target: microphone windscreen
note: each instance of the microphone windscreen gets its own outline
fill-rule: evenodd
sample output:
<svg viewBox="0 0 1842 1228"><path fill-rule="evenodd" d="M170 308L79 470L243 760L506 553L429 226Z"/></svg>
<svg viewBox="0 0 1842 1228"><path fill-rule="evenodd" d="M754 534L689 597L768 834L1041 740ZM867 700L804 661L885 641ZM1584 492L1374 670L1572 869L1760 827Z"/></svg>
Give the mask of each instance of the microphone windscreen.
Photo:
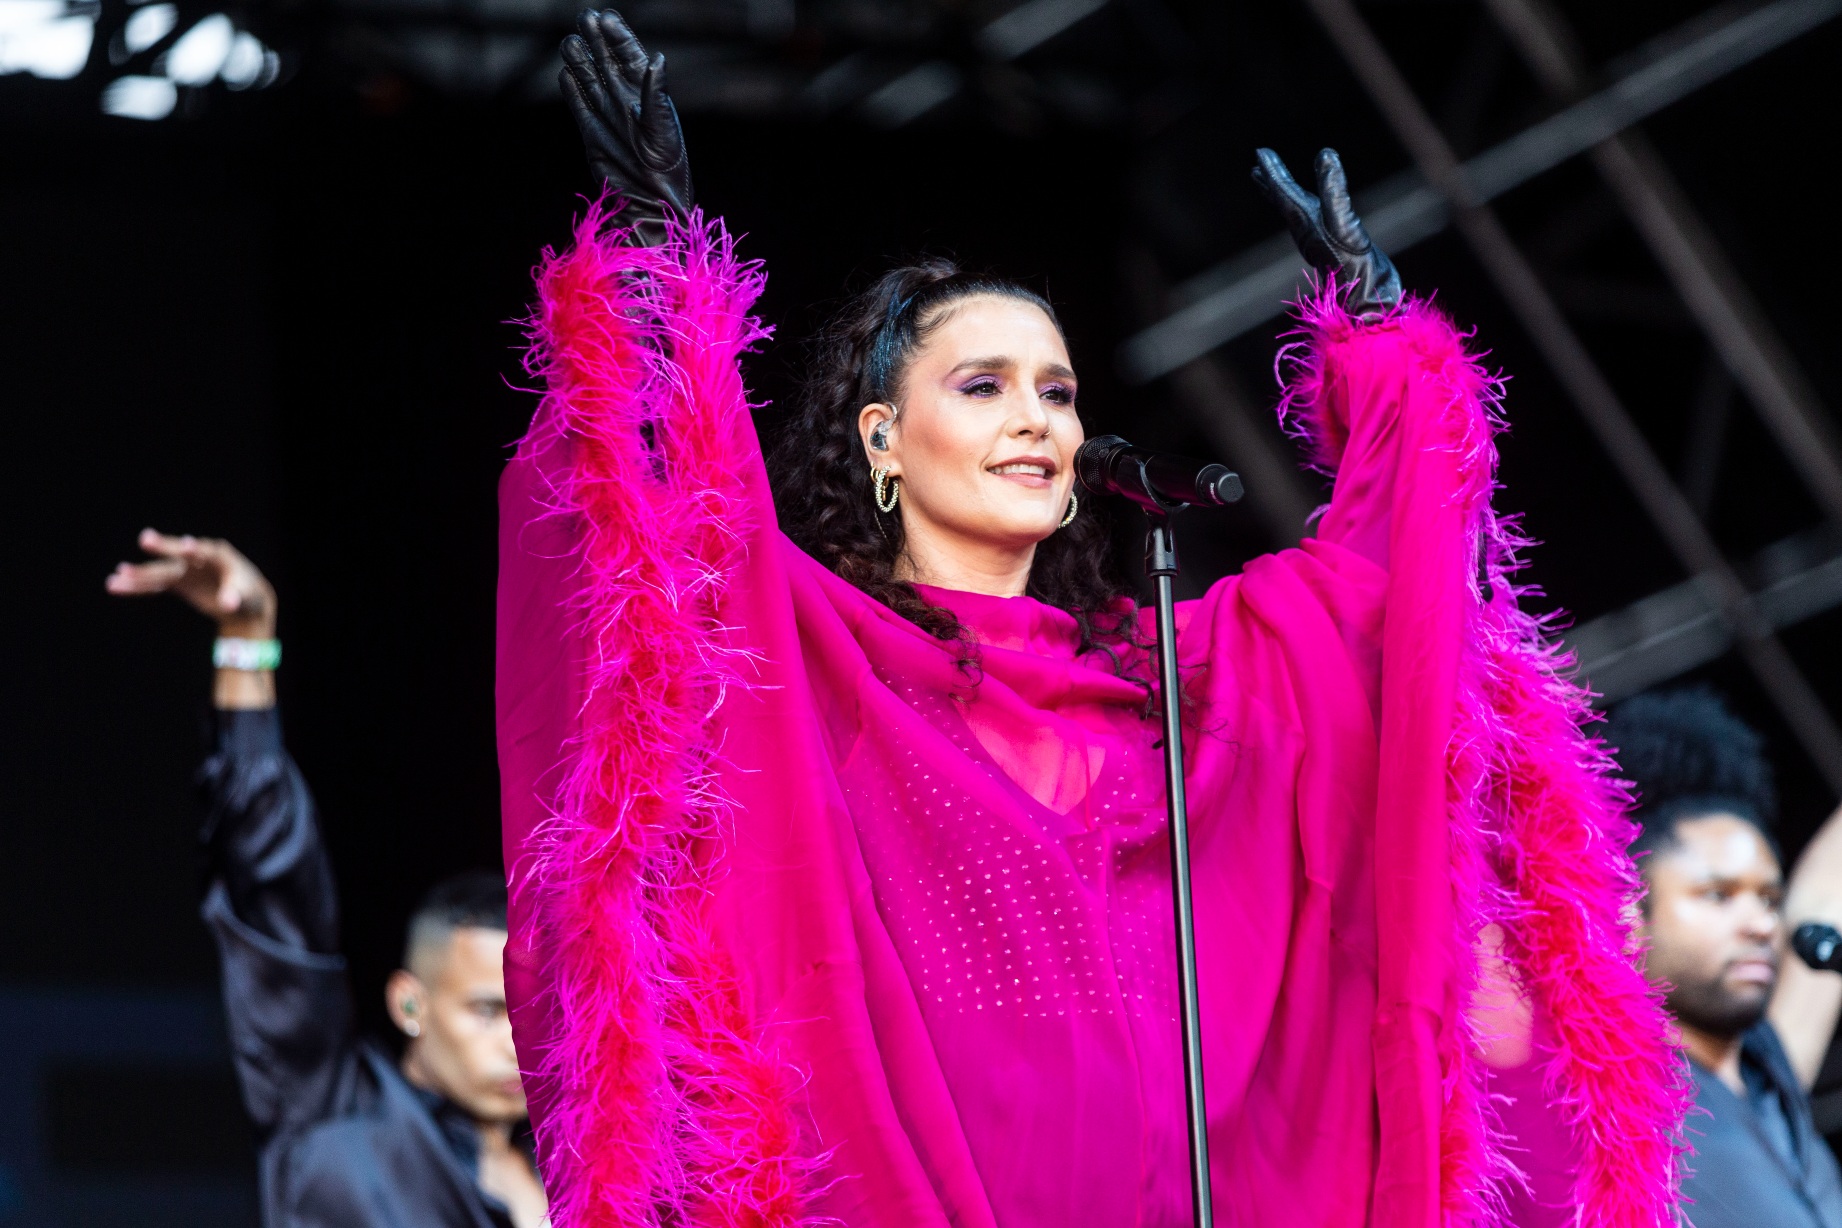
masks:
<svg viewBox="0 0 1842 1228"><path fill-rule="evenodd" d="M1111 457L1128 444L1123 438L1115 435L1106 435L1087 439L1077 451L1074 463L1077 477L1089 491L1098 495L1110 492L1108 467Z"/></svg>
<svg viewBox="0 0 1842 1228"><path fill-rule="evenodd" d="M1219 464L1207 466L1202 472L1199 484L1204 488L1200 502L1222 506L1233 504L1242 498L1244 491L1243 483L1238 474Z"/></svg>

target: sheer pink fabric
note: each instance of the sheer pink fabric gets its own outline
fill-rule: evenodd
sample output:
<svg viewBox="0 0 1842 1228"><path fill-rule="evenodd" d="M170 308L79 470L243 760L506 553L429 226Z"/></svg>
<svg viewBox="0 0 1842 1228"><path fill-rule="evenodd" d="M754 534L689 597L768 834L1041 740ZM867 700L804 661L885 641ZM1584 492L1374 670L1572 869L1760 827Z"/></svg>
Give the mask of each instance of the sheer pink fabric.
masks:
<svg viewBox="0 0 1842 1228"><path fill-rule="evenodd" d="M1073 619L1030 599L923 590L978 637L975 685L938 642L809 559L777 530L739 385L722 405L677 385L679 412L654 399L646 433L629 431L638 477L592 469L583 386L610 363L639 362L606 338L666 318L662 343L686 346L691 330L655 297L664 281L619 283L623 268L740 285L749 275L699 231L666 257L633 255L601 236L592 214L576 250L548 265L541 322L551 393L502 484L499 725L514 933L506 957L521 1050L560 1225L647 1222L674 1206L691 1223L789 1221L827 1215L853 1227L1161 1228L1189 1223L1161 759L1143 688L1078 655ZM1500 912L1479 877L1484 838L1452 828L1454 778L1480 492L1488 491L1487 410L1463 402L1429 356L1451 327L1424 307L1362 330L1326 316L1316 332L1313 403L1305 408L1334 496L1314 541L1258 560L1179 610L1214 1198L1224 1224L1428 1226L1480 1211L1495 1166L1463 1009L1473 976L1468 934ZM608 975L619 957L570 955L577 930L638 921L595 919L593 890L553 874L558 823L578 822L558 798L574 756L596 737L602 659L644 629L592 611L595 587L634 583L638 541L619 568L588 564L626 538L676 530L597 515L588 483L641 482L675 460L659 415L717 414L732 475L721 563L694 557L685 573L719 574L703 623L733 674L705 694L694 756L725 801L684 845L696 875L673 880L672 915L693 915L695 959L768 1064L783 1073L779 1094L751 1092L747 1110L791 1130L730 1167L775 1175L773 1196L724 1199L674 1139L708 1139L670 1037L689 1034L671 1004L657 1010L663 1041L608 1044L636 1034L636 1007L603 1008L562 981ZM1635 1091L1629 1128L1661 1150L1635 1157L1653 1187L1588 1222L1665 1223L1670 1099ZM609 1123L604 1102L623 1093L584 1085L593 1063L655 1062L676 1125ZM1616 1021L1644 1061L1667 1062L1663 1035L1611 922L1592 938L1633 1007ZM1575 1119L1600 1111L1569 1084L1555 1092ZM1610 870L1597 890L1614 917L1623 880ZM1619 820L1604 806L1593 821L1616 839Z"/></svg>

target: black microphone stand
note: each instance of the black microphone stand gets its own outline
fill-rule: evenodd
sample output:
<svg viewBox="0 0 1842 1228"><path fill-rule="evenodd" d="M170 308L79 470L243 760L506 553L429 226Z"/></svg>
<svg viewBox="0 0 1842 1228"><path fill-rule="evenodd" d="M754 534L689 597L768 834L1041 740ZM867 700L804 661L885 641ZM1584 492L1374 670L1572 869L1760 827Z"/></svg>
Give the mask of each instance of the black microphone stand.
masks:
<svg viewBox="0 0 1842 1228"><path fill-rule="evenodd" d="M1196 1228L1212 1228L1213 1222L1196 959L1181 718L1181 684L1178 671L1173 582L1180 569L1171 519L1183 504L1167 504L1148 488L1146 496L1136 499L1150 520L1144 570L1154 584L1168 816L1178 965L1193 1218Z"/></svg>
<svg viewBox="0 0 1842 1228"><path fill-rule="evenodd" d="M1144 571L1154 584L1157 628L1157 650L1162 710L1175 929L1177 946L1193 1220L1195 1228L1212 1228L1213 1220L1196 959L1181 716L1181 681L1178 669L1173 582L1180 569L1171 520L1178 511L1195 504L1223 506L1239 501L1244 491L1240 478L1224 466L1153 453L1109 434L1085 441L1075 459L1078 477L1091 492L1119 494L1141 507L1149 521Z"/></svg>

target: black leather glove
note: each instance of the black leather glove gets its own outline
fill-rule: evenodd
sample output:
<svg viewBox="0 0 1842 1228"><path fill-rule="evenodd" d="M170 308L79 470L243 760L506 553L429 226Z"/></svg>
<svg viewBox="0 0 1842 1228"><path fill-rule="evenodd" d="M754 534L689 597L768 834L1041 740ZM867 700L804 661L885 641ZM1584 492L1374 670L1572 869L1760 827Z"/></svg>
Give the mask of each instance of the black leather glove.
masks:
<svg viewBox="0 0 1842 1228"><path fill-rule="evenodd" d="M582 135L592 173L627 202L620 220L633 225L636 242L656 246L665 240L664 220L668 209L682 216L693 206L693 190L688 158L677 114L666 91L664 55L649 55L616 11L585 10L578 19L580 33L566 37L561 48L564 67L558 80Z"/></svg>
<svg viewBox="0 0 1842 1228"><path fill-rule="evenodd" d="M1322 273L1334 273L1346 310L1363 322L1379 321L1403 294L1399 276L1388 257L1374 245L1353 209L1346 177L1337 152L1327 148L1320 151L1316 163L1318 194L1314 196L1298 185L1279 156L1272 149L1260 148L1252 174L1256 184L1281 213L1304 259Z"/></svg>

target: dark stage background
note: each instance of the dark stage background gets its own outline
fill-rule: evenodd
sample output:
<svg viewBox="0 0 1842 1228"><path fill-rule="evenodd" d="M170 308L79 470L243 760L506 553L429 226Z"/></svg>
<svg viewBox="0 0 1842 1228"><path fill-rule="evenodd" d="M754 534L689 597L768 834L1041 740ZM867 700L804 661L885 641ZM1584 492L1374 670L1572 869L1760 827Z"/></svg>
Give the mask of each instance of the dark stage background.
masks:
<svg viewBox="0 0 1842 1228"><path fill-rule="evenodd" d="M211 1055L213 956L197 919L192 774L202 754L211 629L179 602L108 599L101 582L142 526L230 537L279 587L287 660L279 679L290 744L318 795L343 894L347 947L370 1024L382 1028L381 987L415 896L446 873L498 862L491 700L496 477L533 404L518 365L530 269L544 245L562 243L588 184L571 122L555 101L456 98L387 68L328 68L330 38L308 24L295 77L261 94L213 94L159 124L97 115L93 85L0 77L0 505L15 544L0 613L0 1026L98 1037L6 1087L22 1159L0 1157L0 1220L48 1206L36 1222L247 1222L250 1169L225 1066ZM1079 37L1128 48L1149 10L1190 49L1169 68L1137 51L1136 90L1101 121L953 106L893 131L858 119L691 109L684 118L701 198L771 270L762 313L780 332L750 364L754 387L776 404L789 396L801 338L842 289L907 252L943 251L1047 285L1070 332L1090 427L1206 455L1213 447L1162 382L1135 389L1113 374L1114 348L1148 318L1132 290L1147 263L1180 280L1277 229L1245 177L1255 145L1273 144L1301 170L1320 143L1340 147L1359 185L1400 170L1408 160L1302 7L1120 5ZM1668 110L1645 126L1830 404L1842 403L1829 181L1842 124L1833 75L1842 29L1827 26ZM1546 602L1591 619L1683 578L1466 249L1448 233L1401 255L1403 277L1470 325L1512 379L1501 503L1525 510ZM1508 225L1538 256L1626 295L1576 293L1574 320L1667 461L1677 463L1707 348L1586 166L1574 161L1500 201ZM1398 2L1365 7L1416 86L1468 152L1513 133L1547 106L1474 4ZM1735 558L1821 519L1747 407L1740 406L1724 451L1712 528ZM1835 801L1750 677L1730 656L1699 670L1765 731L1781 772L1785 849L1793 855ZM1240 509L1186 526L1186 583L1198 586L1269 546L1259 521ZM1679 6L1566 4L1596 63L1688 16ZM1787 643L1832 708L1842 707L1834 611L1786 632ZM1228 345L1226 362L1263 408L1272 404L1276 324ZM169 1052L145 1037L164 1028L197 1033ZM1121 525L1121 566L1137 567L1132 526Z"/></svg>

